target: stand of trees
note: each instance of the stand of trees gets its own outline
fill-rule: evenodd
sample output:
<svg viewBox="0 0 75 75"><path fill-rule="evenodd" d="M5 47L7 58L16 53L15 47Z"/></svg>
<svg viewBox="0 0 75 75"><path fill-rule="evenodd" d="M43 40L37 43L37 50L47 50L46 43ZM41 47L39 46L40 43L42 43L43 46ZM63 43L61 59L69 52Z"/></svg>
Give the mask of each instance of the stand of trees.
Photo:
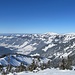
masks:
<svg viewBox="0 0 75 75"><path fill-rule="evenodd" d="M60 64L59 63L59 68L65 70L63 69L68 69L72 70L72 66L71 68L72 64L72 61L70 57L68 55L67 59L66 59L62 57Z"/></svg>
<svg viewBox="0 0 75 75"><path fill-rule="evenodd" d="M11 73L16 72L29 71L34 71L35 70L39 71L39 69L43 70L44 69L53 67L51 64L51 63L50 59L47 63L42 62L42 64L40 58L34 58L32 64L28 65L24 65L24 63L20 63L22 64L19 66L15 66L14 68L11 64L10 66L10 58L8 59L9 65L5 66L5 69L4 66L0 65L0 72L5 75L10 72L13 72ZM61 61L62 62L58 62L59 64L58 68L63 69L63 70L66 69L70 69L71 71L72 67L71 68L72 64L72 61L69 55L67 58L68 59L63 58L62 56ZM55 62L54 64L56 64ZM35 59L36 59L36 60L35 61Z"/></svg>
<svg viewBox="0 0 75 75"><path fill-rule="evenodd" d="M16 72L29 71L35 71L33 70L39 71L39 69L44 70L42 69L50 68L50 60L46 63L42 62L41 64L40 58L34 58L32 64L28 65L24 65L24 63L20 63L22 64L19 66L14 66L14 68L11 64L10 66L10 57L8 60L9 64L6 66L4 66L0 65L0 72L4 75L8 74L9 72L13 73ZM36 59L36 60L35 61L35 59Z"/></svg>

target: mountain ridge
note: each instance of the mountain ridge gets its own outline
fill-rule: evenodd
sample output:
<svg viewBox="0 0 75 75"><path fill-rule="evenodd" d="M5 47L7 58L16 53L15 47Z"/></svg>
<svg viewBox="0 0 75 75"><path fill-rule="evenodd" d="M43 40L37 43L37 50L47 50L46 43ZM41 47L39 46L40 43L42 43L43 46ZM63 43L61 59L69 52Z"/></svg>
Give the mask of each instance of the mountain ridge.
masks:
<svg viewBox="0 0 75 75"><path fill-rule="evenodd" d="M14 34L2 35L1 33L0 38L0 46L2 46L6 48L10 48L9 49L14 51L15 50L18 52L28 55L36 53L40 54L40 55L44 53L49 52L51 55L53 51L57 51L58 49L58 51L62 51L62 50L60 50L60 48L63 48L63 50L64 52L64 49L69 50L67 49L71 49L75 47L75 43L74 45L75 41L75 33L60 34L51 32L47 32L49 33L39 34ZM59 49L59 47L60 45L60 47Z"/></svg>

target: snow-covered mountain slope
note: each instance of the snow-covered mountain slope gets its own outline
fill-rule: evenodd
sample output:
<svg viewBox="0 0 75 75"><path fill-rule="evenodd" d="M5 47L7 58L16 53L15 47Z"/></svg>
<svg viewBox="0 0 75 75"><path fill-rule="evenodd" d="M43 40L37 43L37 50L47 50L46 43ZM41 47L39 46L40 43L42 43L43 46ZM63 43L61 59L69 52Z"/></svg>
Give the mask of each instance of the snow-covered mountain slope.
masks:
<svg viewBox="0 0 75 75"><path fill-rule="evenodd" d="M39 57L33 56L31 56L19 54L9 54L7 55L6 55L0 58L0 65L4 66L8 66L10 64L12 66L16 67L21 65L22 64L26 66L28 66L32 64L33 62L33 60L39 64L46 63L51 59L41 57L37 56ZM38 57L39 59L41 61L38 61Z"/></svg>
<svg viewBox="0 0 75 75"><path fill-rule="evenodd" d="M43 57L46 57L51 58L52 56L56 57L56 58L60 56L60 57L64 56L63 57L70 55L70 56L74 56L75 54L75 33L63 34L52 33L48 32L50 33L40 34L1 34L0 36L0 56L1 54L1 50L5 54L6 49L8 49L7 53L8 52L11 53L11 51L14 52L21 53L19 54L31 55L38 54ZM2 49L1 48L2 47L4 47L4 49ZM4 52L3 50L5 50L5 51Z"/></svg>

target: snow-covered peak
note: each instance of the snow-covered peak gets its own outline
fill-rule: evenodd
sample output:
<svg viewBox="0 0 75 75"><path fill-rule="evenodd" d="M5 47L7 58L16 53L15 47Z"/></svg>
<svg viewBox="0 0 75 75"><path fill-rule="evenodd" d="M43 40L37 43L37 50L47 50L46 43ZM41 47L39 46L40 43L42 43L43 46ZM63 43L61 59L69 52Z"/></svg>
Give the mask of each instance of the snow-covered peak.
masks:
<svg viewBox="0 0 75 75"><path fill-rule="evenodd" d="M48 32L44 34L51 35L60 35L57 33L52 32Z"/></svg>
<svg viewBox="0 0 75 75"><path fill-rule="evenodd" d="M17 37L22 35L19 34L16 35Z"/></svg>
<svg viewBox="0 0 75 75"><path fill-rule="evenodd" d="M72 33L67 33L62 35L71 36L75 36L75 33L73 31Z"/></svg>

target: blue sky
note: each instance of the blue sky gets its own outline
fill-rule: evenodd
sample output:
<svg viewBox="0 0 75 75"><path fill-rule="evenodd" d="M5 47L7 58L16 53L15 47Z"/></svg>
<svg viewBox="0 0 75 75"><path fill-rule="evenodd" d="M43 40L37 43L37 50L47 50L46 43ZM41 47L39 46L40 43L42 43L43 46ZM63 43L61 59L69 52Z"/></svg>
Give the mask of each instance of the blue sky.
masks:
<svg viewBox="0 0 75 75"><path fill-rule="evenodd" d="M75 0L0 0L0 33L42 33L49 32L64 33L75 32Z"/></svg>

